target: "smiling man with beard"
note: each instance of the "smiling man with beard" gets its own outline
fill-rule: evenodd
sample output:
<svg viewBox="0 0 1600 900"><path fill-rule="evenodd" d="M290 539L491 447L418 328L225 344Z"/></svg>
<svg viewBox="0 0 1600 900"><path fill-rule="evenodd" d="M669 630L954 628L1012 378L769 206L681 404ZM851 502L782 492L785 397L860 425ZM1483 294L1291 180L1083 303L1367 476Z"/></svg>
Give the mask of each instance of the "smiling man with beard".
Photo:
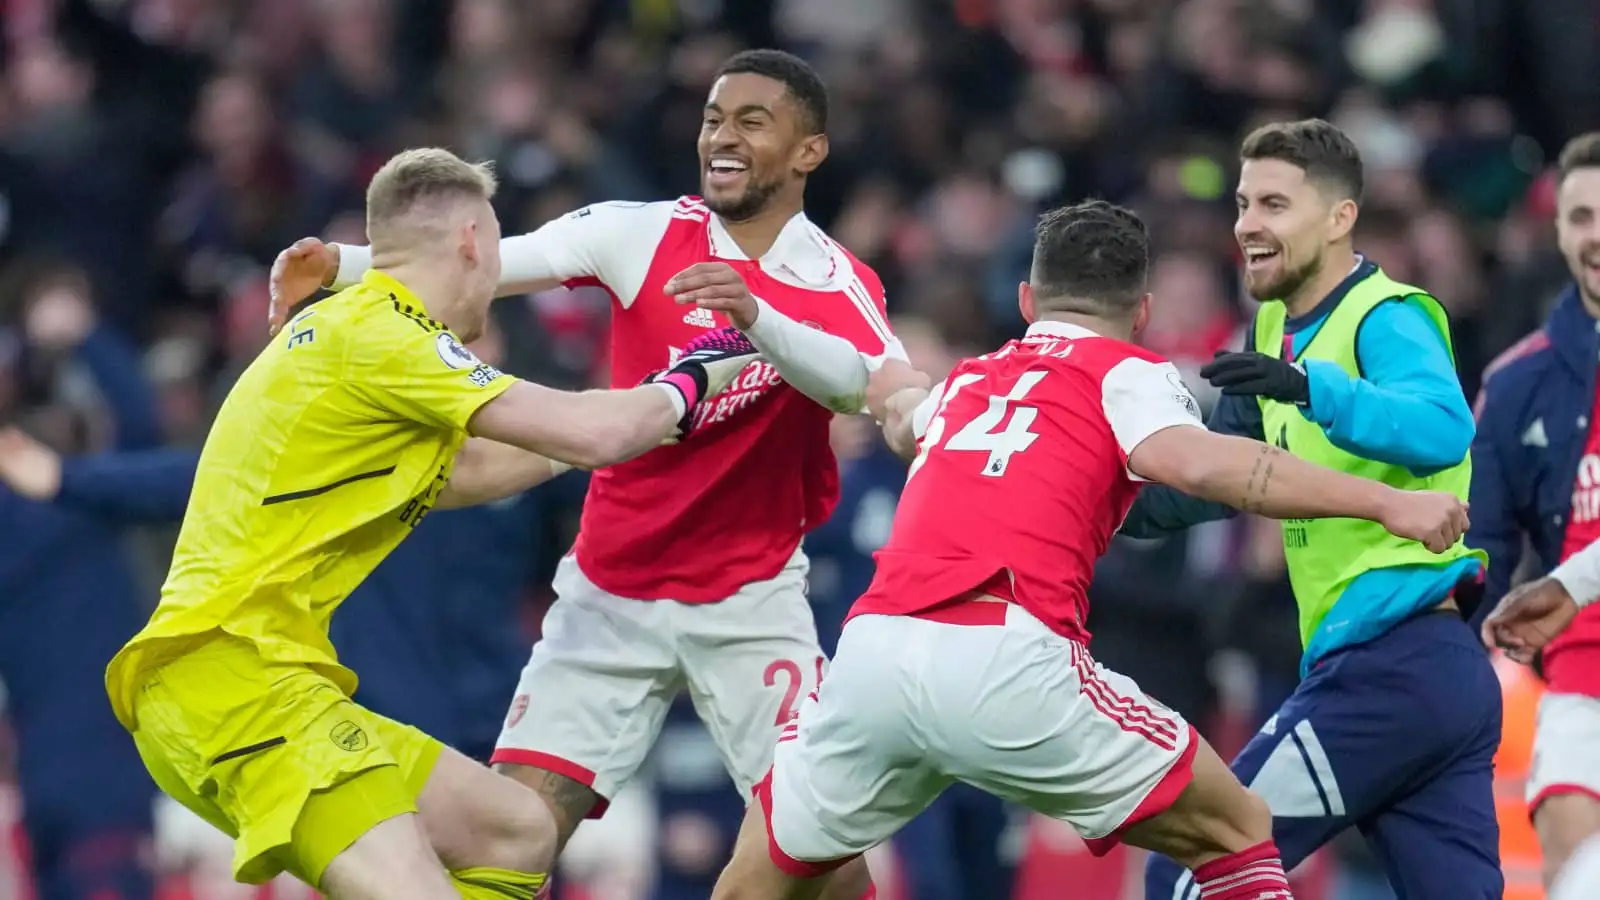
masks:
<svg viewBox="0 0 1600 900"><path fill-rule="evenodd" d="M1232 770L1273 809L1275 838L1287 870L1350 826L1370 841L1400 897L1500 898L1502 888L1491 767L1500 736L1500 695L1496 678L1465 620L1475 606L1486 557L1459 542L1441 555L1353 520L1288 520L1282 523L1286 561L1300 612L1303 682L1234 761ZM1245 258L1245 286L1262 303L1243 351L1220 353L1200 374L1223 392L1208 427L1269 442L1307 460L1399 487L1445 491L1465 498L1471 478L1472 417L1455 373L1449 323L1442 305L1423 289L1395 282L1355 251L1351 240L1363 187L1363 164L1351 139L1325 121L1311 120L1264 126L1243 141L1235 234ZM1146 537L1229 515L1231 511L1162 487L1149 487L1135 505L1122 531ZM1174 861L1153 856L1147 869L1147 900L1194 900L1201 891Z"/></svg>
<svg viewBox="0 0 1600 900"><path fill-rule="evenodd" d="M1584 549L1600 541L1600 426L1596 426L1596 361L1600 344L1600 131L1574 138L1559 156L1556 229L1559 247L1573 278L1542 328L1515 345L1489 367L1479 399L1480 431L1473 451L1477 463L1471 496L1476 520L1469 540L1489 553L1488 599L1501 600L1528 542L1548 576L1508 596L1490 620L1486 635L1522 662L1539 649L1547 690L1540 700L1525 796L1542 849L1544 880L1550 885L1584 839L1600 835L1600 771L1594 752L1600 744L1600 609L1592 604L1596 551ZM1537 640L1530 646L1505 638L1519 623L1532 623ZM1571 612L1566 621L1547 622L1529 614L1540 607ZM1568 875L1570 890L1593 890L1593 878ZM1589 578L1573 578L1586 569ZM1600 846L1588 852L1600 858Z"/></svg>

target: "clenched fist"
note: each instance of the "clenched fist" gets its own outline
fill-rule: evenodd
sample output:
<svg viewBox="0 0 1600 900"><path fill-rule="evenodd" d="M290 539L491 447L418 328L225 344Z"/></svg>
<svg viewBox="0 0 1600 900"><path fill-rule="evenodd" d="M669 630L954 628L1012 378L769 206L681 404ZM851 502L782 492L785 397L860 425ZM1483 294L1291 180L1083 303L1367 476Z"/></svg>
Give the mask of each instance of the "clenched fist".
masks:
<svg viewBox="0 0 1600 900"><path fill-rule="evenodd" d="M1458 541L1470 524L1467 504L1453 494L1434 491L1398 491L1380 521L1391 534L1421 543L1433 553L1443 553Z"/></svg>
<svg viewBox="0 0 1600 900"><path fill-rule="evenodd" d="M869 378L866 394L866 406L875 420L881 422L887 419L889 398L907 389L917 389L928 390L931 381L927 375L899 359L888 358Z"/></svg>

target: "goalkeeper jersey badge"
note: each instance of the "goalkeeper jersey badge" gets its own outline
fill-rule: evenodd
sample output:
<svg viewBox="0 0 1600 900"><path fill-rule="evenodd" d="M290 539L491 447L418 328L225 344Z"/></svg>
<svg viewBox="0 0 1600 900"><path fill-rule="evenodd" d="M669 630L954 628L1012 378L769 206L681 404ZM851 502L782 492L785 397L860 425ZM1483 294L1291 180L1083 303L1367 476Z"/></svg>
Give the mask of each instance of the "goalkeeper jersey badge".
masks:
<svg viewBox="0 0 1600 900"><path fill-rule="evenodd" d="M471 369L481 365L480 360L469 350L449 331L439 333L436 339L436 349L439 356L446 366L458 370Z"/></svg>

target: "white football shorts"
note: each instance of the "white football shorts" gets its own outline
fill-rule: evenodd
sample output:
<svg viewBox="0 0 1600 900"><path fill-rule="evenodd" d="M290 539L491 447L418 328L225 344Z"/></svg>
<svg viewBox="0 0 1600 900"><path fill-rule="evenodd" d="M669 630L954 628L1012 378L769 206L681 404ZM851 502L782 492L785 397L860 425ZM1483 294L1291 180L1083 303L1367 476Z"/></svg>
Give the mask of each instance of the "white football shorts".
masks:
<svg viewBox="0 0 1600 900"><path fill-rule="evenodd" d="M554 582L557 598L544 619L543 633L522 673L492 761L533 766L570 777L592 788L602 799L590 817L602 814L607 800L636 773L655 741L674 696L686 688L736 784L745 796L768 769L778 736L803 699L816 688L826 667L806 593L807 559L799 550L776 578L748 585L723 602L702 604L624 598L606 592L588 579L570 554L560 562Z"/></svg>
<svg viewBox="0 0 1600 900"><path fill-rule="evenodd" d="M1073 825L1097 855L1109 851L1124 827L1165 811L1188 784L1198 737L1179 715L1144 695L1132 680L1099 666L1083 646L1056 634L1019 606L1011 605L1003 625L949 624L911 617L864 615L849 621L820 691L803 702L797 719L780 740L769 777L756 787L756 796L767 819L774 863L798 878L818 876L886 840L931 803L950 784L958 780Z"/></svg>

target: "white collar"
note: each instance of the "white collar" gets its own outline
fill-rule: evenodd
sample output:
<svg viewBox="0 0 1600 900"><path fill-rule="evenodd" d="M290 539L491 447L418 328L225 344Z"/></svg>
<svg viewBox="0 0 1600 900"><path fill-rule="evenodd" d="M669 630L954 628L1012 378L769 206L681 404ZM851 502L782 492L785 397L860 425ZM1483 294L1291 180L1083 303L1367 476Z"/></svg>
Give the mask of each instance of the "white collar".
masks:
<svg viewBox="0 0 1600 900"><path fill-rule="evenodd" d="M776 277L810 286L821 286L832 282L845 266L835 245L801 211L787 221L770 249L760 260L763 270ZM714 214L710 217L708 235L712 256L723 260L740 261L749 259L731 236L719 216Z"/></svg>
<svg viewBox="0 0 1600 900"><path fill-rule="evenodd" d="M1029 326L1024 339L1043 337L1070 339L1101 336L1095 332L1082 326L1058 321L1037 321Z"/></svg>

